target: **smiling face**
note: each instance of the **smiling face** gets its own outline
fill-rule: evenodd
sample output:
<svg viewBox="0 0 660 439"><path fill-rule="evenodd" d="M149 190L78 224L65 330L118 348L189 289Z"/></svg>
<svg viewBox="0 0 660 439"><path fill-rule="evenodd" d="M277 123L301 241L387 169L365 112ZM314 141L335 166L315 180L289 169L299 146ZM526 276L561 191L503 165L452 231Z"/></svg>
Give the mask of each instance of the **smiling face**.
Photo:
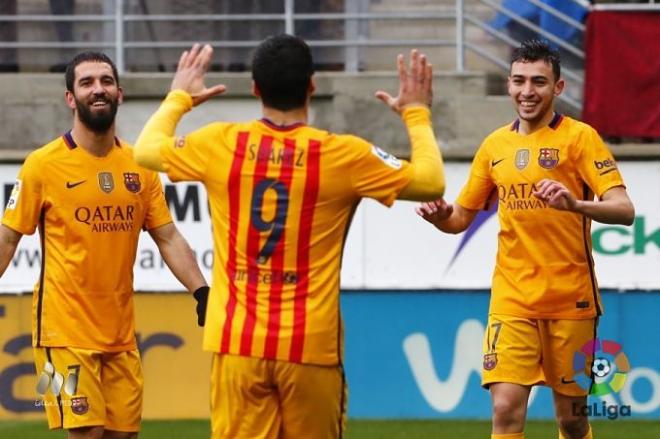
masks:
<svg viewBox="0 0 660 439"><path fill-rule="evenodd" d="M73 91L66 91L66 98L68 106L73 109L76 116L85 127L94 132L99 134L107 132L113 125L118 107L121 103L123 98L123 93L117 82L111 66L103 62L89 61L78 64L75 68Z"/></svg>
<svg viewBox="0 0 660 439"><path fill-rule="evenodd" d="M521 122L525 122L533 128L550 122L554 111L553 98L559 95L563 89L564 85L563 79L555 80L551 64L543 60L535 61L517 61L512 63L508 84L508 91L512 99Z"/></svg>

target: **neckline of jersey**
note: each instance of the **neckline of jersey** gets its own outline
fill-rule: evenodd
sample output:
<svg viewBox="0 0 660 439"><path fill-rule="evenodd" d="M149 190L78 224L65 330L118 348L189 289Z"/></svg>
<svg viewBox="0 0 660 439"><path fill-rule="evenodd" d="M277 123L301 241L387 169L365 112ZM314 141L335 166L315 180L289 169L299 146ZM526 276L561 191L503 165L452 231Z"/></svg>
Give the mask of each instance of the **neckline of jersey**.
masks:
<svg viewBox="0 0 660 439"><path fill-rule="evenodd" d="M78 146L71 134L71 129L62 135L64 141L69 150L73 150L78 148ZM101 157L93 155L87 151L83 148L79 148L86 153L86 155L95 160L103 160L109 157L112 150L106 155ZM118 137L114 137L115 146L121 148L121 143Z"/></svg>
<svg viewBox="0 0 660 439"><path fill-rule="evenodd" d="M259 121L269 127L277 131L290 131L306 125L306 124L302 122L298 122L288 125L278 125L269 119L263 116Z"/></svg>
<svg viewBox="0 0 660 439"><path fill-rule="evenodd" d="M519 132L520 120L518 117L510 126L510 131L521 136L528 136L533 135L541 131L546 128L549 128L553 130L557 129L564 119L564 117L561 113L554 112L552 120L545 126L529 134L522 134Z"/></svg>

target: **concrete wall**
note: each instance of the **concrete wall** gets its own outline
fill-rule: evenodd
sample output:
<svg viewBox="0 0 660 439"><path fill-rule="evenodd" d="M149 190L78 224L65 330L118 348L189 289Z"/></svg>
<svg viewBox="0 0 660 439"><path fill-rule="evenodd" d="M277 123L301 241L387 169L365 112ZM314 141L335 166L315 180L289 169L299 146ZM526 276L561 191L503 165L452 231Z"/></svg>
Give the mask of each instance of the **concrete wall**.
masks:
<svg viewBox="0 0 660 439"><path fill-rule="evenodd" d="M398 91L398 83L393 71L355 74L335 73L320 73L315 76L317 88L311 111L311 124L335 132L356 134L401 157L409 156L409 144L403 125L396 116L374 97L374 91L381 89L394 93ZM0 76L0 130L0 160L22 160L28 152L46 143L71 127L71 113L63 101L64 89L63 74L5 74ZM471 158L481 141L490 131L513 120L516 116L508 96L487 96L488 82L487 74L480 72L462 73L436 73L434 80L434 95L433 115L434 129L446 158L462 160ZM215 120L237 121L260 117L260 104L250 93L251 78L245 73L214 73L209 76L207 84L224 83L229 88L226 94L195 109L185 117L179 127L179 133L186 133ZM154 112L169 89L172 74L158 73L125 74L121 79L126 98L118 113L118 135L131 143L135 140L148 117ZM639 145L611 145L617 158L660 157L660 144ZM559 111L569 115L569 110L560 106Z"/></svg>
<svg viewBox="0 0 660 439"><path fill-rule="evenodd" d="M396 94L398 87L394 73L375 73L350 75L336 73L316 75L317 91L312 107L312 124L336 132L357 134L400 156L408 155L408 141L403 125L373 94L379 88ZM21 157L70 128L72 115L63 102L64 89L63 76L58 74L22 74L18 75L0 75L0 100L3 110L0 114L0 124L3 134L0 138L0 158ZM435 132L447 153L469 155L488 132L512 119L514 114L507 99L485 98L486 78L482 72L461 74L437 74L434 83L435 93L433 115ZM250 77L245 74L218 74L209 76L208 83L225 83L229 90L224 96L207 103L188 114L180 127L180 132L187 132L215 120L244 120L261 116L259 102L250 95ZM128 141L134 141L145 122L169 89L171 74L127 74L120 80L126 95L125 103L120 107L118 118L118 134Z"/></svg>

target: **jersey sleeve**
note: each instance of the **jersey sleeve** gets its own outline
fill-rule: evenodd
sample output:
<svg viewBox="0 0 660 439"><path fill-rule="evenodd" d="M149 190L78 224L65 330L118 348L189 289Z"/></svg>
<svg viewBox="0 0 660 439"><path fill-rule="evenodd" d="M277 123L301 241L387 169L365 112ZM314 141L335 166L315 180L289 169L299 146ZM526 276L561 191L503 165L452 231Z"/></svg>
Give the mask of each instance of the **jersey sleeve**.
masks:
<svg viewBox="0 0 660 439"><path fill-rule="evenodd" d="M215 143L217 148L217 143L220 136L219 124L210 124L184 136L175 138L168 144L160 148L162 163L166 173L172 181L204 181L208 167L212 160L212 153Z"/></svg>
<svg viewBox="0 0 660 439"><path fill-rule="evenodd" d="M387 206L391 206L401 191L412 180L412 174L409 162L399 159L376 146L364 140L354 136L346 136L349 150L354 154L351 164L351 183L358 196L372 198Z"/></svg>
<svg viewBox="0 0 660 439"><path fill-rule="evenodd" d="M611 152L594 129L587 125L582 125L582 130L578 138L579 146L579 156L577 157L578 171L581 177L596 195L600 197L608 190L617 186L624 186L623 179L619 171L615 160Z"/></svg>
<svg viewBox="0 0 660 439"><path fill-rule="evenodd" d="M167 205L160 179L157 173L148 171L147 176L149 182L148 191L148 206L144 222L144 230L150 230L172 222L172 218Z"/></svg>
<svg viewBox="0 0 660 439"><path fill-rule="evenodd" d="M43 191L43 183L41 177L44 170L40 169L41 164L38 158L34 154L30 154L26 159L20 170L4 212L2 223L6 226L17 232L30 235L34 233L38 224L44 202Z"/></svg>
<svg viewBox="0 0 660 439"><path fill-rule="evenodd" d="M475 155L472 163L467 181L455 202L467 209L478 210L485 209L495 186L490 175L490 167L489 158L486 146L486 142L484 142Z"/></svg>

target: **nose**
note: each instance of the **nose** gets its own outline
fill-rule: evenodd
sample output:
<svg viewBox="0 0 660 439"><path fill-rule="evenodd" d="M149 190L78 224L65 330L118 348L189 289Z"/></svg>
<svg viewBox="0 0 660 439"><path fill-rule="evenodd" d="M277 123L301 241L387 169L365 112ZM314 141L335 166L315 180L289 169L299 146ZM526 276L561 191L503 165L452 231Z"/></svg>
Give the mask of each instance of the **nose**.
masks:
<svg viewBox="0 0 660 439"><path fill-rule="evenodd" d="M92 91L94 95L103 95L105 94L105 90L102 85L100 81L95 81L93 85L93 87Z"/></svg>
<svg viewBox="0 0 660 439"><path fill-rule="evenodd" d="M532 83L530 82L532 81L525 81L522 88L522 94L528 96L528 95L532 95L534 92L534 88Z"/></svg>

